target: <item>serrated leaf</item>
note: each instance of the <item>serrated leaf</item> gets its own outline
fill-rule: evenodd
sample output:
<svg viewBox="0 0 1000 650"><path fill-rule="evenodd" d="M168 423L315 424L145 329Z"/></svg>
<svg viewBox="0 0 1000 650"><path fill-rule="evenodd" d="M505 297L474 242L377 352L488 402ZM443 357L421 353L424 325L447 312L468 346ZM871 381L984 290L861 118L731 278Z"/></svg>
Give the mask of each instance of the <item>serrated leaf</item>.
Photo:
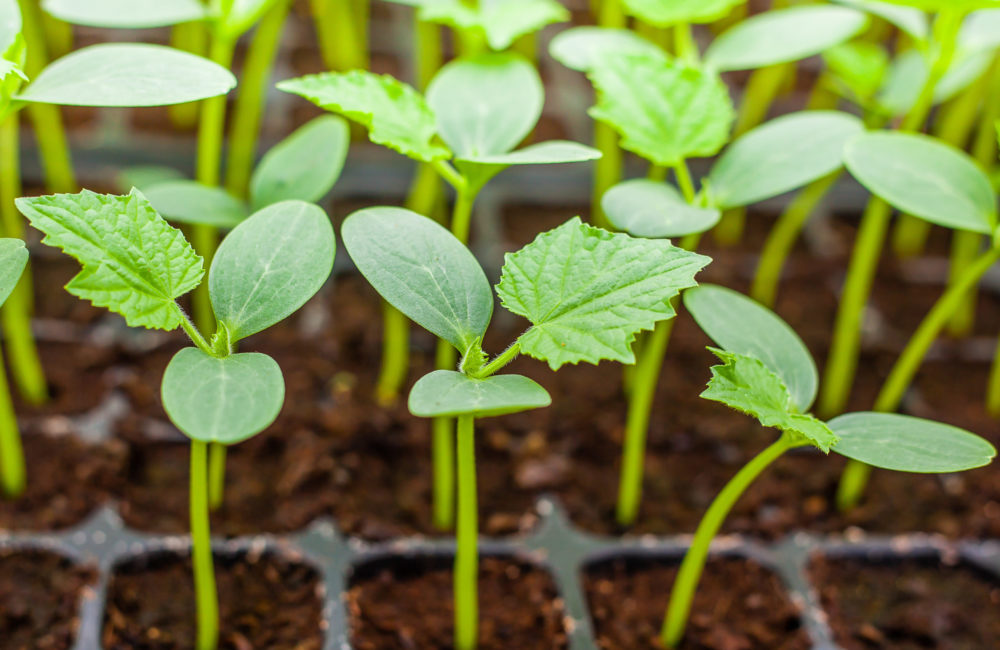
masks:
<svg viewBox="0 0 1000 650"><path fill-rule="evenodd" d="M65 288L71 293L122 315L129 325L168 330L179 326L182 317L174 300L195 288L200 282L204 273L202 261L180 231L170 226L137 190L126 196L104 195L85 190L78 194L64 194L16 199L17 207L33 226L46 234L42 242L59 248L82 263L82 269Z"/></svg>
<svg viewBox="0 0 1000 650"><path fill-rule="evenodd" d="M242 222L250 214L246 204L232 196L224 188L207 186L192 180L182 179L154 183L141 190L156 211L169 221L183 223L208 225L216 227L231 228Z"/></svg>
<svg viewBox="0 0 1000 650"><path fill-rule="evenodd" d="M416 382L409 395L408 406L411 413L419 417L449 417L461 415L472 415L477 418L496 416L549 406L552 400L545 389L529 378L515 374L496 375L483 379L475 379L456 371L448 370L437 370L426 375Z"/></svg>
<svg viewBox="0 0 1000 650"><path fill-rule="evenodd" d="M77 0L43 0L42 7L49 14L70 24L107 28L136 29L168 26L180 23L201 20L206 17L206 7L197 0L88 0L84 2Z"/></svg>
<svg viewBox="0 0 1000 650"><path fill-rule="evenodd" d="M447 25L461 31L482 30L491 49L498 51L506 50L515 40L524 35L532 33L549 24L567 21L570 16L569 11L560 3L554 0L484 0L472 6L460 0L427 0L413 3L420 6L420 20Z"/></svg>
<svg viewBox="0 0 1000 650"><path fill-rule="evenodd" d="M607 123L621 135L621 146L661 166L673 166L688 158L714 155L727 142L734 112L727 88L716 74L676 61L665 62L655 57L637 55L611 56L587 73L597 90L597 104L589 110L594 119Z"/></svg>
<svg viewBox="0 0 1000 650"><path fill-rule="evenodd" d="M326 110L342 115L363 125L368 129L370 139L412 158L427 162L452 157L448 148L437 142L437 127L434 113L420 94L412 87L388 75L379 75L358 69L343 73L326 73L306 76L280 82L277 89L299 95Z"/></svg>
<svg viewBox="0 0 1000 650"><path fill-rule="evenodd" d="M640 55L656 58L665 62L667 58L666 54L659 46L641 37L631 30L586 26L570 28L557 34L549 44L549 52L552 57L566 67L586 73L609 56Z"/></svg>
<svg viewBox="0 0 1000 650"><path fill-rule="evenodd" d="M17 284L26 266L29 256L28 250L22 240L14 238L0 238L0 305L3 305Z"/></svg>
<svg viewBox="0 0 1000 650"><path fill-rule="evenodd" d="M635 359L631 345L638 331L652 329L656 323L676 316L670 300L682 290L695 285L694 276L712 260L678 248L665 240L639 239L622 234L614 234L585 224L577 217L550 231L541 234L530 244L516 253L507 254L497 292L507 309L528 319L533 326L518 339L523 353L548 362L553 369L583 361L595 364L604 359L632 363Z"/></svg>
<svg viewBox="0 0 1000 650"><path fill-rule="evenodd" d="M262 431L273 422L279 413L284 400L284 382L280 368L271 357L258 353L240 353L221 358L211 356L196 348L187 347L176 353L165 370L161 386L161 394L164 410L177 428L190 438L203 442L215 442L227 445L238 443Z"/></svg>
<svg viewBox="0 0 1000 650"><path fill-rule="evenodd" d="M711 368L712 377L706 390L702 392L701 398L719 402L757 418L762 425L775 428L793 435L803 443L811 444L826 453L837 443L837 437L826 424L812 416L794 412L791 396L781 379L759 360L753 357L711 348L709 349L724 362Z"/></svg>
<svg viewBox="0 0 1000 650"><path fill-rule="evenodd" d="M617 229L636 237L657 238L679 237L709 230L720 220L721 212L717 209L694 206L687 203L679 191L671 185L646 179L634 179L617 184L608 190L601 199L601 206L612 225Z"/></svg>
<svg viewBox="0 0 1000 650"><path fill-rule="evenodd" d="M697 24L713 22L724 17L735 7L746 3L746 0L622 0L627 13L640 19L645 23L662 28L684 23Z"/></svg>

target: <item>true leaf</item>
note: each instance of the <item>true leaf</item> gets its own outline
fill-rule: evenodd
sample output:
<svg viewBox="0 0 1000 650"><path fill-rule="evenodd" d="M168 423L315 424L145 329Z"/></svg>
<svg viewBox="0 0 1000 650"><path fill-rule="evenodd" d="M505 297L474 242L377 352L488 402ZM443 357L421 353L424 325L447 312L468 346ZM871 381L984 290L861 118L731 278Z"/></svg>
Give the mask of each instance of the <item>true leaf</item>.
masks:
<svg viewBox="0 0 1000 650"><path fill-rule="evenodd" d="M710 262L709 258L675 247L665 240L639 239L622 234L614 234L585 224L577 217L550 231L540 234L532 243L515 253L507 254L497 292L505 308L528 319L533 326L518 339L522 353L546 361L553 370L565 364L583 361L595 364L604 359L632 363L635 359L631 345L638 331L652 329L657 322L676 316L670 300L681 290L695 285L694 275Z"/></svg>
<svg viewBox="0 0 1000 650"><path fill-rule="evenodd" d="M916 134L881 132L871 132L857 136L848 143L845 158L847 166L856 179L872 192L899 209L941 226L991 234L996 225L997 215L996 198L990 180L977 164L965 153L932 137Z"/></svg>
<svg viewBox="0 0 1000 650"><path fill-rule="evenodd" d="M830 47L848 40L863 30L868 24L869 20L866 14L847 7L824 5L809 5L762 13L742 21L716 38L705 53L705 64L719 70L739 70L754 69L802 59L818 54Z"/></svg>
<svg viewBox="0 0 1000 650"><path fill-rule="evenodd" d="M141 193L135 190L127 196L103 195L85 190L78 194L64 194L16 199L17 207L33 226L45 234L43 242L61 249L81 263L82 269L65 287L70 293L122 315L129 325L171 330L179 326L182 316L174 300L197 287L203 276L202 258L198 256L180 231L170 226L153 208Z"/></svg>
<svg viewBox="0 0 1000 650"><path fill-rule="evenodd" d="M827 424L841 440L832 448L835 452L876 467L899 471L922 473L941 473L962 471L989 464L996 455L996 450L989 442L971 433L956 427L919 418L891 413L859 412L836 417Z"/></svg>
<svg viewBox="0 0 1000 650"><path fill-rule="evenodd" d="M585 26L569 28L557 34L550 43L549 52L552 57L568 68L582 72L588 72L608 56L635 55L642 55L659 59L665 62L668 58L660 47L636 34L631 30Z"/></svg>
<svg viewBox="0 0 1000 650"><path fill-rule="evenodd" d="M284 319L299 308L320 289L331 273L335 254L335 240L330 220L322 209L312 203L290 200L274 204L255 213L230 232L216 251L209 274L209 292L215 316L233 342L258 332Z"/></svg>
<svg viewBox="0 0 1000 650"><path fill-rule="evenodd" d="M790 392L796 411L803 413L809 411L816 396L818 385L818 373L814 360L805 345L794 331L772 311L740 293L721 286L705 284L684 293L683 300L685 306L705 333L719 346L732 353L751 356L760 360L777 375Z"/></svg>
<svg viewBox="0 0 1000 650"><path fill-rule="evenodd" d="M412 87L388 75L377 75L366 71L355 70L343 73L326 73L306 76L280 82L277 86L279 90L302 96L320 107L360 123L368 129L370 139L412 158L427 162L450 157L451 153L446 147L436 142L437 128L434 114L422 96Z"/></svg>
<svg viewBox="0 0 1000 650"><path fill-rule="evenodd" d="M623 0L627 13L640 19L645 23L663 28L683 23L695 24L712 22L724 17L735 7L746 3L746 0Z"/></svg>
<svg viewBox="0 0 1000 650"><path fill-rule="evenodd" d="M151 184L144 189L143 193L155 210L168 220L175 222L231 228L242 222L249 214L247 206L220 187L210 187L188 179L180 179Z"/></svg>
<svg viewBox="0 0 1000 650"><path fill-rule="evenodd" d="M709 175L710 196L713 204L722 209L752 204L784 193L807 184L834 171L843 165L844 147L848 140L863 131L864 127L858 118L839 111L803 111L782 116L752 130L731 144L714 165Z"/></svg>
<svg viewBox="0 0 1000 650"><path fill-rule="evenodd" d="M601 206L613 226L636 237L656 238L679 237L709 230L719 221L721 214L718 209L700 207L688 204L677 189L670 185L645 179L632 179L618 184L607 191L601 199Z"/></svg>
<svg viewBox="0 0 1000 650"><path fill-rule="evenodd" d="M916 8L899 6L876 0L834 0L839 4L858 8L888 21L919 42L925 41L929 38L930 28L926 14Z"/></svg>
<svg viewBox="0 0 1000 650"><path fill-rule="evenodd" d="M232 445L251 437L268 427L278 415L284 400L284 382L280 368L271 357L258 353L240 353L221 358L211 356L196 348L187 347L176 353L165 370L161 387L161 395L164 408L170 419L179 430L194 440Z"/></svg>
<svg viewBox="0 0 1000 650"><path fill-rule="evenodd" d="M77 0L43 0L42 7L49 14L68 23L95 27L135 29L169 26L180 23L201 20L205 17L206 11L204 5L196 0L88 0L84 2Z"/></svg>
<svg viewBox="0 0 1000 650"><path fill-rule="evenodd" d="M485 0L473 6L459 0L434 0L414 3L420 5L420 20L447 25L461 31L482 30L491 49L498 51L506 50L519 37L532 33L549 24L566 21L570 16L568 10L556 0Z"/></svg>
<svg viewBox="0 0 1000 650"><path fill-rule="evenodd" d="M236 79L227 69L204 58L165 46L134 43L108 43L86 47L61 58L44 68L41 74L16 98L29 102L68 105L118 107L132 106L137 107L177 104L223 95L236 86Z"/></svg>
<svg viewBox="0 0 1000 650"><path fill-rule="evenodd" d="M418 324L452 344L463 354L483 336L492 316L493 296L484 272L471 252L448 231L430 219L401 208L379 207L357 211L347 218L342 227L342 237L349 254L359 270L382 297Z"/></svg>
<svg viewBox="0 0 1000 650"><path fill-rule="evenodd" d="M17 284L23 272L29 257L28 251L23 241L15 238L0 238L0 305L3 305Z"/></svg>
<svg viewBox="0 0 1000 650"><path fill-rule="evenodd" d="M590 71L589 75L598 93L597 104L589 110L593 118L608 124L621 135L621 146L659 165L672 167L687 158L714 155L726 143L734 114L728 90L717 75L678 61L665 62L655 57L631 55L609 57Z"/></svg>
<svg viewBox="0 0 1000 650"><path fill-rule="evenodd" d="M426 375L416 382L409 395L408 406L411 413L420 417L471 415L478 418L514 413L550 405L551 398L545 389L529 378L515 374L494 375L484 379L475 379L453 370L437 370Z"/></svg>
<svg viewBox="0 0 1000 650"><path fill-rule="evenodd" d="M350 142L349 127L343 119L335 116L321 116L302 126L266 153L253 173L250 186L251 203L254 210L285 200L294 199L315 203L328 193L341 174Z"/></svg>

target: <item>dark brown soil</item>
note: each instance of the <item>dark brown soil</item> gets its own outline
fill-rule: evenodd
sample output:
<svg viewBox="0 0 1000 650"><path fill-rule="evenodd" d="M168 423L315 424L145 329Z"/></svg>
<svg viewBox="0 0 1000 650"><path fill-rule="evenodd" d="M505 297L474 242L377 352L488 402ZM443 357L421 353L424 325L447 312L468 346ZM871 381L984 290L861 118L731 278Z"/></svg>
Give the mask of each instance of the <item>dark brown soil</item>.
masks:
<svg viewBox="0 0 1000 650"><path fill-rule="evenodd" d="M70 560L51 552L38 550L1 550L0 555L0 650L66 650L72 646L79 621L78 614L82 592L97 579L94 569L74 565Z"/></svg>
<svg viewBox="0 0 1000 650"><path fill-rule="evenodd" d="M381 650L419 648L446 650L453 647L453 598L452 573L445 560L430 558L408 558L362 566L352 581L348 596L352 645L357 650ZM556 650L568 647L563 622L563 611L551 578L543 571L509 559L483 558L480 564L479 587L479 650Z"/></svg>
<svg viewBox="0 0 1000 650"><path fill-rule="evenodd" d="M306 565L267 554L262 556L216 557L215 567L220 609L220 648L228 650L245 650L256 648L319 650L322 643L321 616L321 585L318 573ZM117 568L109 584L107 609L104 622L103 641L105 650L129 650L135 648L154 650L188 649L193 647L196 631L193 585L189 560L166 554L147 557Z"/></svg>
<svg viewBox="0 0 1000 650"><path fill-rule="evenodd" d="M25 404L20 398L16 389L12 385L12 394L18 414L22 416L70 416L84 413L98 406L106 396L108 388L108 369L120 361L120 354L112 347L63 342L37 341L37 348L48 386L49 400L40 405Z"/></svg>
<svg viewBox="0 0 1000 650"><path fill-rule="evenodd" d="M1000 582L968 566L946 566L935 558L886 562L851 559L816 558L810 568L813 581L821 595L823 608L828 613L837 643L847 650L869 650L875 648L898 650L979 650L996 647L1000 641L1000 618L994 614L1000 607Z"/></svg>
<svg viewBox="0 0 1000 650"><path fill-rule="evenodd" d="M753 561L738 558L715 559L708 563L693 602L685 639L679 647L683 650L804 650L810 647L808 636L802 628L798 611L785 594L784 588L776 576ZM677 565L644 561L626 561L619 559L595 565L586 572L584 582L599 647L603 650L638 650L644 648L661 648L659 637Z"/></svg>

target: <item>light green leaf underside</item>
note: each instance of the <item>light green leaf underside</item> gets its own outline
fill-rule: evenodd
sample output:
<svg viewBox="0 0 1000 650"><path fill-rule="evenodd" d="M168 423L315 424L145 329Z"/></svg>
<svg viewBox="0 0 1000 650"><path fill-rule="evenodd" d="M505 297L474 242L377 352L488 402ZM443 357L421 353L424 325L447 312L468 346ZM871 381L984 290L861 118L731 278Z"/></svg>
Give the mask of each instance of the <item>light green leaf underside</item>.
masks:
<svg viewBox="0 0 1000 650"><path fill-rule="evenodd" d="M14 238L0 238L0 305L3 305L17 284L23 272L29 257L29 253L22 240Z"/></svg>
<svg viewBox="0 0 1000 650"><path fill-rule="evenodd" d="M192 224L199 224L225 228L231 228L242 222L250 214L247 206L220 187L210 187L192 180L182 179L151 184L142 191L156 211L169 221Z"/></svg>
<svg viewBox="0 0 1000 650"><path fill-rule="evenodd" d="M460 0L428 0L414 3L420 5L420 17L422 21L444 24L462 31L481 30L485 35L490 48L497 51L505 50L521 36L532 33L549 24L563 22L570 18L569 11L560 3L555 0L485 0L474 7Z"/></svg>
<svg viewBox="0 0 1000 650"><path fill-rule="evenodd" d="M496 416L549 406L552 400L545 389L529 378L515 374L496 375L483 379L473 379L459 372L450 370L437 370L426 375L416 382L409 396L408 406L411 413L420 417L471 415L478 418Z"/></svg>
<svg viewBox="0 0 1000 650"><path fill-rule="evenodd" d="M871 132L857 136L848 143L846 151L846 164L851 173L868 189L899 209L944 227L961 229L988 234L992 233L997 221L996 197L989 179L981 169L967 154L932 137L915 134L880 132Z"/></svg>
<svg viewBox="0 0 1000 650"><path fill-rule="evenodd" d="M716 74L676 61L665 62L655 57L635 55L609 57L590 71L589 76L598 92L597 104L589 110L594 119L607 123L621 135L621 146L659 165L672 167L687 158L714 155L726 143L734 116L732 104L727 88Z"/></svg>
<svg viewBox="0 0 1000 650"><path fill-rule="evenodd" d="M211 357L198 349L189 347L181 350L172 358L165 371L161 387L163 406L170 419L179 430L194 440L230 445L246 440L268 427L280 412L284 399L284 381L278 364L269 356L258 353L241 353L222 358Z"/></svg>
<svg viewBox="0 0 1000 650"><path fill-rule="evenodd" d="M236 79L227 69L204 58L166 46L132 43L109 43L90 46L76 51L50 64L17 98L24 101L50 104L112 107L172 105L223 95L236 86Z"/></svg>
<svg viewBox="0 0 1000 650"><path fill-rule="evenodd" d="M803 443L812 445L827 453L837 441L837 437L826 424L810 415L795 413L789 392L779 377L755 357L709 348L725 363L711 367L712 377L707 388L700 397L719 402L757 418L762 425L775 428L793 435Z"/></svg>
<svg viewBox="0 0 1000 650"><path fill-rule="evenodd" d="M451 157L448 148L436 142L437 128L434 114L422 96L412 87L388 75L379 75L358 69L344 73L326 73L306 76L280 82L277 86L280 90L301 96L324 109L344 116L367 127L371 140L412 158L426 162Z"/></svg>
<svg viewBox="0 0 1000 650"><path fill-rule="evenodd" d="M758 358L777 375L790 392L796 410L803 413L810 411L818 389L818 372L812 356L798 335L775 313L750 298L730 289L716 285L705 284L684 293L683 300L685 306L705 333L719 346L730 352Z"/></svg>
<svg viewBox="0 0 1000 650"><path fill-rule="evenodd" d="M877 104L882 111L894 116L902 116L909 112L916 102L929 74L927 63L919 51L909 50L896 56L891 65L882 87L876 96ZM934 99L935 103L941 103L950 99L969 86L985 72L992 60L992 53L979 51L966 54L960 53L935 88Z"/></svg>
<svg viewBox="0 0 1000 650"><path fill-rule="evenodd" d="M234 229L222 242L215 254L209 274L209 292L215 316L234 342L270 327L296 311L320 289L331 273L335 254L335 240L332 226L325 212L313 203L290 200L274 204L255 213Z"/></svg>
<svg viewBox="0 0 1000 650"><path fill-rule="evenodd" d="M206 12L205 6L196 0L43 0L42 7L49 14L68 23L96 27L134 29L160 27L204 19Z"/></svg>
<svg viewBox="0 0 1000 650"><path fill-rule="evenodd" d="M154 185L171 181L185 180L184 174L172 167L157 165L140 165L122 168L114 182L122 192L127 192L136 187L145 194Z"/></svg>
<svg viewBox="0 0 1000 650"><path fill-rule="evenodd" d="M993 50L1000 47L1000 9L986 9L970 13L963 24L958 39L960 49L966 52L972 52L986 50Z"/></svg>
<svg viewBox="0 0 1000 650"><path fill-rule="evenodd" d="M668 58L661 48L630 30L587 26L569 28L557 34L550 43L549 52L552 57L566 67L582 72L588 72L608 56L637 55L656 57L665 62Z"/></svg>
<svg viewBox="0 0 1000 650"><path fill-rule="evenodd" d="M665 183L642 179L635 179L620 183L607 191L601 199L601 206L613 226L636 237L655 238L679 237L709 230L720 220L721 213L718 209L693 206L687 203L676 188Z"/></svg>
<svg viewBox="0 0 1000 650"><path fill-rule="evenodd" d="M22 30L22 22L19 7L17 0L0 0L0 54L5 53L15 40Z"/></svg>
<svg viewBox="0 0 1000 650"><path fill-rule="evenodd" d="M345 220L341 232L344 244L355 265L381 296L415 322L453 345L463 354L483 336L492 316L493 296L485 274L472 253L447 230L429 218L401 208L379 207L356 211Z"/></svg>
<svg viewBox="0 0 1000 650"><path fill-rule="evenodd" d="M987 465L996 455L996 449L984 439L957 427L909 416L886 413L861 412L842 415L827 423L840 439L832 451L873 466L891 470L920 473L941 473L961 471Z"/></svg>
<svg viewBox="0 0 1000 650"><path fill-rule="evenodd" d="M553 140L535 144L507 153L477 156L466 158L461 158L459 162L480 164L509 166L516 165L550 164L584 162L601 158L601 152L594 148L570 141Z"/></svg>
<svg viewBox="0 0 1000 650"><path fill-rule="evenodd" d="M135 190L127 196L103 195L85 190L78 194L65 194L16 199L17 206L35 228L45 233L43 243L57 247L80 262L83 269L66 285L67 291L96 305L121 314L129 325L169 330L179 327L181 316L174 300L195 288L204 274L202 261L180 231L170 226L153 208L141 193Z"/></svg>
<svg viewBox="0 0 1000 650"><path fill-rule="evenodd" d="M694 277L711 259L675 247L665 240L639 239L622 234L615 234L583 224L577 216L554 230L541 234L530 244L516 253L507 254L497 292L505 308L528 319L533 326L518 339L523 353L547 362L554 370L567 363L589 362L595 364L604 359L632 363L636 360L631 345L638 331L652 329L657 322L676 316L669 300L682 290L695 285Z"/></svg>
<svg viewBox="0 0 1000 650"><path fill-rule="evenodd" d="M699 24L712 22L724 17L735 7L746 3L746 0L622 0L627 13L640 19L645 23L660 27L666 27L683 23Z"/></svg>
<svg viewBox="0 0 1000 650"><path fill-rule="evenodd" d="M839 4L857 8L884 19L891 23L918 41L926 41L929 35L930 29L927 15L923 12L912 7L899 6L876 0L834 0Z"/></svg>

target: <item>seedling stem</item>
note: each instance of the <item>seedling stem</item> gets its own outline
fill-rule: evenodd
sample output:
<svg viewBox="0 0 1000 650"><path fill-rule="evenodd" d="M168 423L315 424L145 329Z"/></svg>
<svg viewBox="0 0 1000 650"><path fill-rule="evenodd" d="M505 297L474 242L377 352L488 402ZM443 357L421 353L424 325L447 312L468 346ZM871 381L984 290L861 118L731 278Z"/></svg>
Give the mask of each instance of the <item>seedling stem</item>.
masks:
<svg viewBox="0 0 1000 650"><path fill-rule="evenodd" d="M9 499L18 497L24 492L26 485L26 468L20 433L5 372L0 367L0 477L4 497Z"/></svg>
<svg viewBox="0 0 1000 650"><path fill-rule="evenodd" d="M190 526L192 541L192 558L195 588L197 615L197 650L217 650L219 617L209 523L208 466L208 443L192 440L190 452Z"/></svg>
<svg viewBox="0 0 1000 650"><path fill-rule="evenodd" d="M477 541L478 533L477 488L474 429L474 417L470 415L459 415L457 427L458 517L456 524L456 557L454 571L455 613L455 642L458 650L473 650L476 646L478 635L478 556Z"/></svg>

